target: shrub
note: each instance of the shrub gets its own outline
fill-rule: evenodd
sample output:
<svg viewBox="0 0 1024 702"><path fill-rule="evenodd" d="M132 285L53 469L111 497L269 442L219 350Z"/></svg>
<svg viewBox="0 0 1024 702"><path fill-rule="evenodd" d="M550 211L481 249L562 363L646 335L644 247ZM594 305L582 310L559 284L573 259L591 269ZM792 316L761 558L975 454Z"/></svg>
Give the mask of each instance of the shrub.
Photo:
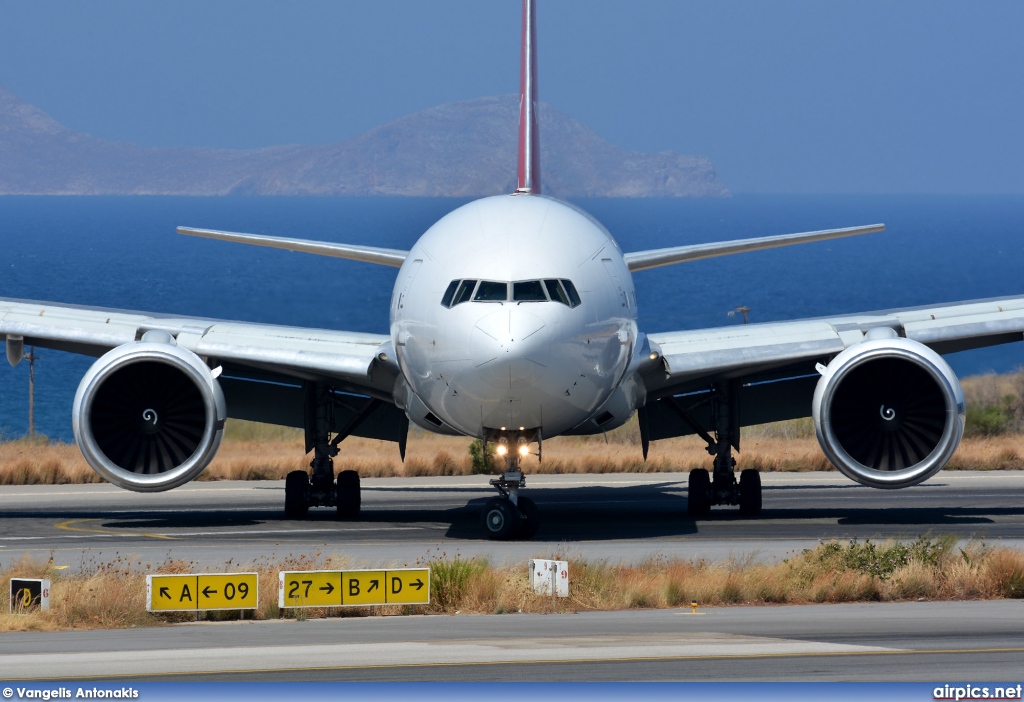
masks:
<svg viewBox="0 0 1024 702"><path fill-rule="evenodd" d="M473 474L490 474L494 472L493 467L496 446L489 444L486 458L484 455L482 441L478 439L471 441L469 447L469 451Z"/></svg>
<svg viewBox="0 0 1024 702"><path fill-rule="evenodd" d="M1007 407L993 405L984 407L967 407L965 430L965 436L993 436L1005 433L1010 425L1013 417Z"/></svg>
<svg viewBox="0 0 1024 702"><path fill-rule="evenodd" d="M938 565L956 542L956 536L946 536L936 539L923 536L912 542L891 541L880 544L867 540L862 543L855 538L845 544L835 541L828 542L813 550L804 550L805 563L819 572L850 570L884 580L890 578L894 572L915 562L930 567Z"/></svg>
<svg viewBox="0 0 1024 702"><path fill-rule="evenodd" d="M460 608L462 601L468 593L470 584L473 579L488 569L488 562L483 559L465 559L457 556L450 560L435 560L430 562L430 581L432 606L441 611L452 611Z"/></svg>

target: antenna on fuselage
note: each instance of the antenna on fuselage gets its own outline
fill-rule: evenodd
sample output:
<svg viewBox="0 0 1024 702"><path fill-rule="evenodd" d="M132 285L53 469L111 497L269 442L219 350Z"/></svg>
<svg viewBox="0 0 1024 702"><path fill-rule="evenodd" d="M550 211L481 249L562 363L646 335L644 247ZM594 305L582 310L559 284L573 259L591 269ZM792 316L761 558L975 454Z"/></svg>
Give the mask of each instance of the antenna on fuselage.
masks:
<svg viewBox="0 0 1024 702"><path fill-rule="evenodd" d="M518 152L518 169L516 193L541 194L538 116L536 43L535 0L523 0L522 40L521 51L520 110Z"/></svg>

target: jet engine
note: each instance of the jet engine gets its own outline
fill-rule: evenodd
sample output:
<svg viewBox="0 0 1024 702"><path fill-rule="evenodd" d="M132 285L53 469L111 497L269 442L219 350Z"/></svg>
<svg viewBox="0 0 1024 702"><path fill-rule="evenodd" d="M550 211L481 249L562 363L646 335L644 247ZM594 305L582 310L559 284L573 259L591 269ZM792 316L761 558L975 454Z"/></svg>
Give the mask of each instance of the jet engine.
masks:
<svg viewBox="0 0 1024 702"><path fill-rule="evenodd" d="M122 488L142 492L170 490L194 479L212 460L221 442L226 413L225 397L211 371L197 355L176 345L173 337L163 332L148 332L141 341L128 343L115 348L97 360L85 375L78 388L73 405L73 430L79 446L89 465L105 479Z"/></svg>
<svg viewBox="0 0 1024 702"><path fill-rule="evenodd" d="M826 456L846 476L867 486L894 489L915 485L934 475L950 460L963 435L965 412L964 396L958 379L943 358L923 344L897 336L891 329L876 329L868 333L866 340L843 351L823 371L813 397L812 414L818 440Z"/></svg>

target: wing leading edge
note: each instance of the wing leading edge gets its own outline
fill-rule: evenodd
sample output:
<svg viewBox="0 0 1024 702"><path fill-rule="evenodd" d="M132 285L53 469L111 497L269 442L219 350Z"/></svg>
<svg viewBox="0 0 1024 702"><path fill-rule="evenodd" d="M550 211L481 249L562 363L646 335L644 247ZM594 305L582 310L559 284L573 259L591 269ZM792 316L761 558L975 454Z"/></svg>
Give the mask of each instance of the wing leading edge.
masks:
<svg viewBox="0 0 1024 702"><path fill-rule="evenodd" d="M173 316L163 316L137 312L6 299L0 299L0 339L98 357L117 346L139 340L148 331L164 331L171 335L179 347L233 367L301 381L324 379L335 381L347 390L389 399L395 371L379 357L388 357L389 336ZM375 374L375 367L385 365L387 369Z"/></svg>
<svg viewBox="0 0 1024 702"><path fill-rule="evenodd" d="M177 227L177 233L185 235L241 243L353 260L400 268L409 252L401 250L290 238L185 227Z"/></svg>
<svg viewBox="0 0 1024 702"><path fill-rule="evenodd" d="M630 271L634 272L679 263L755 251L885 231L884 223L862 226L782 235L690 245L643 251L625 254L625 259Z"/></svg>
<svg viewBox="0 0 1024 702"><path fill-rule="evenodd" d="M1006 297L804 320L731 326L721 328L648 334L651 350L658 353L658 362L643 372L649 400L642 412L649 440L694 433L690 419L679 419L689 411L687 402L694 402L714 384L729 383L735 388L738 401L738 427L810 416L811 400L819 375L815 364L826 364L840 352L863 341L871 329L889 328L900 337L921 343L942 354L1024 340L1024 297ZM708 417L697 417L697 424L707 425Z"/></svg>
<svg viewBox="0 0 1024 702"><path fill-rule="evenodd" d="M664 379L656 385L667 387L696 378L704 380L741 375L747 376L782 366L802 362L811 364L826 359L863 340L869 330L880 327L892 328L899 336L920 342L941 354L1024 340L1024 297L1008 297L964 302L946 305L918 307L814 319L732 326L710 329L648 334L649 341L657 345L664 363Z"/></svg>

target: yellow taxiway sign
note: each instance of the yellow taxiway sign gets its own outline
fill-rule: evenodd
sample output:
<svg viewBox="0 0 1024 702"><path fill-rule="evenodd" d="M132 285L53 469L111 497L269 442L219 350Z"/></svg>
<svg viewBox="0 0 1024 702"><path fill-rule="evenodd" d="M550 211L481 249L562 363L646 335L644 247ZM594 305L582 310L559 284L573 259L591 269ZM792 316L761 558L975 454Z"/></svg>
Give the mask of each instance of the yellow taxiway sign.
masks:
<svg viewBox="0 0 1024 702"><path fill-rule="evenodd" d="M314 571L284 571L279 573L279 607L317 607L362 606L392 604L428 604L430 600L429 569Z"/></svg>
<svg viewBox="0 0 1024 702"><path fill-rule="evenodd" d="M156 612L163 611L200 611L233 609L256 609L258 602L258 575L253 573L147 575L147 610Z"/></svg>
<svg viewBox="0 0 1024 702"><path fill-rule="evenodd" d="M279 572L279 607L333 607L342 605L341 571L308 571L304 572Z"/></svg>
<svg viewBox="0 0 1024 702"><path fill-rule="evenodd" d="M402 569L386 571L386 599L388 604L428 604L430 600L429 569Z"/></svg>
<svg viewBox="0 0 1024 702"><path fill-rule="evenodd" d="M384 582L385 578L385 571L381 570L374 571L342 571L342 599L344 605L378 605L386 603Z"/></svg>

